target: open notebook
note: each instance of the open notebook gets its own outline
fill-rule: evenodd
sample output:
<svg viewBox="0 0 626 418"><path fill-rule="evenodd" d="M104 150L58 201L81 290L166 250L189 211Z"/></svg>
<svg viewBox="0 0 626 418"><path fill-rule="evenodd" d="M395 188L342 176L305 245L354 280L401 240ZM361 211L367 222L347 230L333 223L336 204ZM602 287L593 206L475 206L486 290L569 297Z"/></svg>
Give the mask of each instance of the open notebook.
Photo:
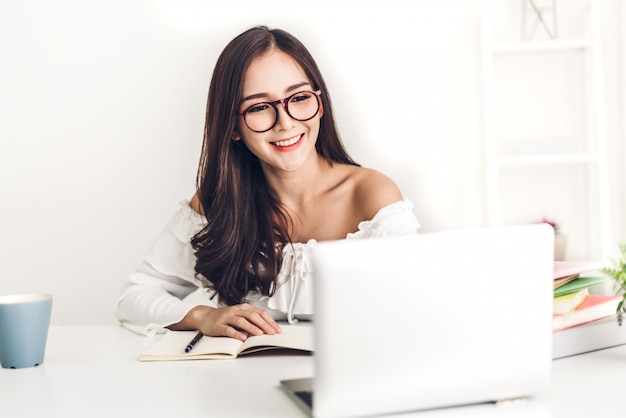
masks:
<svg viewBox="0 0 626 418"><path fill-rule="evenodd" d="M314 250L315 304L315 377L281 382L283 388L297 399L312 398L314 417L347 417L420 410L543 395L549 386L552 354L553 229L544 225L524 226L487 228L424 234L409 237L320 243Z"/></svg>

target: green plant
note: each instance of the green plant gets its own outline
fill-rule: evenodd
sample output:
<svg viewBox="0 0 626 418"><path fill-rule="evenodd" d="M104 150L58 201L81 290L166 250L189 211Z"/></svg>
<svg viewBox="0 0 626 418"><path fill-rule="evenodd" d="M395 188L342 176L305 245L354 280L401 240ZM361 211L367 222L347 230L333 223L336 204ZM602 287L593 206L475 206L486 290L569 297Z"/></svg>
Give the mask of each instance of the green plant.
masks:
<svg viewBox="0 0 626 418"><path fill-rule="evenodd" d="M618 245L621 255L619 260L610 257L611 265L600 269L601 272L609 276L613 282L613 288L616 294L622 296L622 299L619 303L616 310L618 323L621 327L623 320L623 314L626 313L626 307L624 303L626 300L626 241L620 241Z"/></svg>

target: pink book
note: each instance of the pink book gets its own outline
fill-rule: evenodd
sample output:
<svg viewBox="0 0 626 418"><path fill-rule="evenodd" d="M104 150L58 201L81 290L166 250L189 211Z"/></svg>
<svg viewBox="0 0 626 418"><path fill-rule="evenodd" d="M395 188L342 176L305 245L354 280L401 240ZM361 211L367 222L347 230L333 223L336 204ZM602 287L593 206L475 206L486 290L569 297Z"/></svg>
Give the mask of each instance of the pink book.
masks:
<svg viewBox="0 0 626 418"><path fill-rule="evenodd" d="M582 303L573 311L569 313L561 315L553 315L553 331L558 331L577 326L616 314L617 307L622 298L621 296L609 295L588 295Z"/></svg>
<svg viewBox="0 0 626 418"><path fill-rule="evenodd" d="M554 276L553 276L555 280L561 278L582 273L584 272L601 269L604 265L604 263L600 261L554 261Z"/></svg>

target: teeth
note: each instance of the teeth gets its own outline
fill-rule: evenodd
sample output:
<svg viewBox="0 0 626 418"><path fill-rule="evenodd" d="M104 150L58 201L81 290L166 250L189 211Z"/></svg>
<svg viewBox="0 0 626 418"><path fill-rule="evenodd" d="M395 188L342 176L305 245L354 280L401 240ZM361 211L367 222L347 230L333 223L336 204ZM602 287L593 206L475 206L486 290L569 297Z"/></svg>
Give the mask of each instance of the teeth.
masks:
<svg viewBox="0 0 626 418"><path fill-rule="evenodd" d="M284 147L295 144L296 143L300 140L301 136L302 135L298 135L298 136L292 138L288 140L279 141L273 143L278 146Z"/></svg>

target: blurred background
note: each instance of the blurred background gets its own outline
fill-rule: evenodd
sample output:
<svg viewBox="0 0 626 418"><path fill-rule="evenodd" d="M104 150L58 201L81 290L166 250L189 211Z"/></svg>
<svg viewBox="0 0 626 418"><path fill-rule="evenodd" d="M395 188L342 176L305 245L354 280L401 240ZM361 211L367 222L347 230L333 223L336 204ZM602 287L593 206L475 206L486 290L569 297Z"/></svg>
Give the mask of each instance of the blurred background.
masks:
<svg viewBox="0 0 626 418"><path fill-rule="evenodd" d="M119 288L182 201L192 196L201 144L207 92L214 63L225 44L242 31L258 23L289 30L308 46L326 78L343 141L360 164L377 169L392 177L413 202L424 232L502 224L534 223L547 219L558 224L559 235L565 239L564 259L606 259L626 235L624 191L626 180L625 158L626 8L620 0L498 0L403 0L294 2L286 0L217 2L194 0L117 0L101 1L59 0L27 0L0 4L0 293L49 292L55 296L52 323L111 323Z"/></svg>

